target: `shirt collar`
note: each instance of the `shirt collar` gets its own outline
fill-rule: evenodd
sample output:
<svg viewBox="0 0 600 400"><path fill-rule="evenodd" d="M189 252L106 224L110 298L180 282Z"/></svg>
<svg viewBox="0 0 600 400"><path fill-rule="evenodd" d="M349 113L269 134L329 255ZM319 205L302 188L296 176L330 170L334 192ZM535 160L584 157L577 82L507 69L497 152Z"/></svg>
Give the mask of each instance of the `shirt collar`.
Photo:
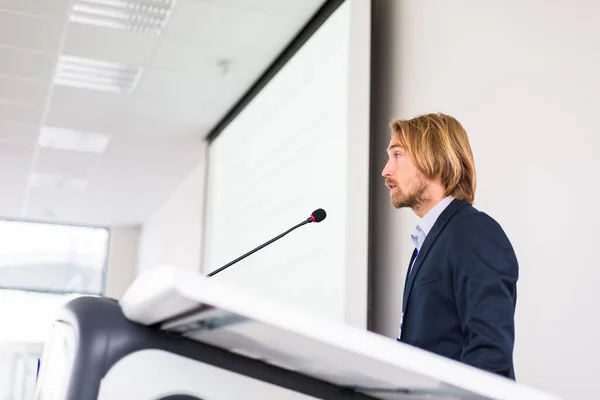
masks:
<svg viewBox="0 0 600 400"><path fill-rule="evenodd" d="M451 196L447 196L439 202L422 218L418 222L411 236L413 242L418 251L419 251L426 237L441 214L454 199L455 198Z"/></svg>

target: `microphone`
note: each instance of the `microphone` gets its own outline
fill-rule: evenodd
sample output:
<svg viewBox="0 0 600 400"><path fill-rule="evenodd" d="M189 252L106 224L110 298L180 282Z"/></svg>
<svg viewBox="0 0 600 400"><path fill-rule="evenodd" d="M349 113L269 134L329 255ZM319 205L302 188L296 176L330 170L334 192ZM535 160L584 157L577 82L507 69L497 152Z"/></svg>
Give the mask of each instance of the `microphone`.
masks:
<svg viewBox="0 0 600 400"><path fill-rule="evenodd" d="M322 221L326 218L326 213L323 209L319 208L312 213L310 217L283 233L263 244L243 255L223 266L207 274L206 276L209 277L213 276L225 269L245 258L279 239L296 229L306 224L311 223L318 223Z"/></svg>

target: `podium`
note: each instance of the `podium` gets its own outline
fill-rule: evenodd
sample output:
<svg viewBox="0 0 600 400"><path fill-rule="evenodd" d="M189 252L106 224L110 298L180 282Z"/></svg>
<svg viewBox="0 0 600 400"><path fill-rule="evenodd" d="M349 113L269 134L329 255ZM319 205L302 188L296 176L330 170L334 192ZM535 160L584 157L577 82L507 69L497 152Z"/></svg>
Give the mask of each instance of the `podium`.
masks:
<svg viewBox="0 0 600 400"><path fill-rule="evenodd" d="M291 310L262 298L243 293L240 289L190 271L161 266L143 274L129 288L121 301L96 297L84 297L73 300L61 309L53 324L51 337L46 345L41 362L35 398L39 400L144 399L148 400L205 399L366 399L502 399L557 400L556 397L504 378L370 332L337 323L297 310Z"/></svg>

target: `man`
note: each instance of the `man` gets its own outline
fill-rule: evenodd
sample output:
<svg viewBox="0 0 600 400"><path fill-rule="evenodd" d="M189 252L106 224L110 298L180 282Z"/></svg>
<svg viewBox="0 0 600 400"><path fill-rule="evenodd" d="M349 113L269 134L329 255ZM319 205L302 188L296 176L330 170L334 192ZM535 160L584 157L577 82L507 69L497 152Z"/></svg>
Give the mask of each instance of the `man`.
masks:
<svg viewBox="0 0 600 400"><path fill-rule="evenodd" d="M408 120L394 120L390 122L391 140L387 150L389 159L382 173L389 191L392 205L396 208L410 207L420 219L411 236L415 247L410 263L405 283L399 341L514 379L515 375L513 367L514 319L518 265L512 246L502 229L495 220L472 206L476 187L476 175L473 156L466 132L455 118L443 114L427 114Z"/></svg>

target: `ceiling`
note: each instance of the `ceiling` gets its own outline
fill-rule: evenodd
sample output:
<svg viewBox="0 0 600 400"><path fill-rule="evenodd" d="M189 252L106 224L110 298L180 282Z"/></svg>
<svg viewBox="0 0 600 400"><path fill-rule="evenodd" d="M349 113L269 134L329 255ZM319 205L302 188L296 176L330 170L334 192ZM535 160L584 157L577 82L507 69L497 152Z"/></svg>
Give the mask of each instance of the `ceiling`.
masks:
<svg viewBox="0 0 600 400"><path fill-rule="evenodd" d="M203 160L205 145L204 138L285 47L325 1L317 0L177 0L164 28L158 36L70 21L74 6L71 0L0 0L0 217L31 219L106 226L140 224L150 216L195 166ZM59 58L66 55L122 64L142 71L132 92L110 92L55 84ZM95 152L40 146L40 135L46 127L75 130L81 138L98 133L108 141L102 149ZM120 3L168 3L170 0L107 0Z"/></svg>

